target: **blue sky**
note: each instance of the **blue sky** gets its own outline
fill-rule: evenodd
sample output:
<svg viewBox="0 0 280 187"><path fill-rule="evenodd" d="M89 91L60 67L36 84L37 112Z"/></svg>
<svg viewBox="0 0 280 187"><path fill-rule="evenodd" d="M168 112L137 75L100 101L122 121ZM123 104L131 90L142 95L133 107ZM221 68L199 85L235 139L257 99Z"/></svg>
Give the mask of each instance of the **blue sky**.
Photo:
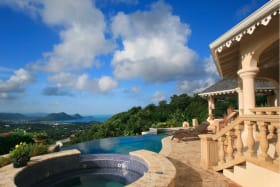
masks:
<svg viewBox="0 0 280 187"><path fill-rule="evenodd" d="M19 112L24 113L49 112L61 112L87 114L112 114L125 111L134 106L142 106L164 100L175 94L187 93L191 95L198 92L215 83L219 78L216 72L216 68L210 55L209 44L222 34L267 2L267 0L213 0L209 1L173 0L157 1L149 0L18 0L0 0L0 112Z"/></svg>

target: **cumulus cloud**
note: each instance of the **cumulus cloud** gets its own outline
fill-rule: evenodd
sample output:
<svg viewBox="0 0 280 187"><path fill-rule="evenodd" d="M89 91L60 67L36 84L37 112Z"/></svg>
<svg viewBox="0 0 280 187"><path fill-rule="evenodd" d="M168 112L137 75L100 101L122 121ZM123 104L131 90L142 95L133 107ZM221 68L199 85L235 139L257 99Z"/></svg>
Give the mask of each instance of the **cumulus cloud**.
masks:
<svg viewBox="0 0 280 187"><path fill-rule="evenodd" d="M118 83L117 85L117 82L110 77L108 76L105 76L101 77L98 81L98 87L101 92L106 92L116 87L117 87Z"/></svg>
<svg viewBox="0 0 280 187"><path fill-rule="evenodd" d="M0 98L4 99L8 99L16 97L16 94L21 93L24 91L26 86L31 83L35 81L35 76L31 73L26 70L21 68L21 69L16 70L12 76L7 80L0 80Z"/></svg>
<svg viewBox="0 0 280 187"><path fill-rule="evenodd" d="M1 0L0 3L0 5L7 5L14 9L22 11L22 10L26 13L30 15L31 17L35 18L39 15L40 9L40 5L42 0Z"/></svg>
<svg viewBox="0 0 280 187"><path fill-rule="evenodd" d="M205 58L202 63L201 72L200 76L199 76L192 80L186 80L178 81L177 84L177 89L179 93L187 93L191 94L198 93L202 91L208 87L212 85L220 79L219 74L218 76L217 70L212 58L210 56L209 58Z"/></svg>
<svg viewBox="0 0 280 187"><path fill-rule="evenodd" d="M114 74L117 78L122 79L141 78L146 81L153 82L164 82L178 80L190 76L194 73L197 56L195 52L186 46L187 40L191 32L189 26L181 22L179 17L172 14L170 7L163 2L159 1L151 6L151 10L140 12L140 11L130 14L126 14L121 12L112 18L112 31L115 38L121 37L122 41L123 49L115 51L112 63L114 70Z"/></svg>
<svg viewBox="0 0 280 187"><path fill-rule="evenodd" d="M49 26L57 29L60 38L60 42L54 45L52 50L44 53L42 58L33 63L29 64L28 68L37 71L43 71L49 73L49 80L56 84L61 88L72 88L82 90L97 92L106 92L116 87L118 83L113 78L106 76L94 79L90 79L88 74L80 73L86 69L90 69L102 65L97 59L98 55L106 54L114 49L114 42L111 40L106 38L105 34L107 31L106 24L103 13L95 7L93 1L89 0L78 1L76 0L29 0L25 1L9 0L5 0L0 4L5 4L17 9L27 12L31 11L33 15L40 17L43 22ZM52 94L63 95L60 90L48 87L42 92L47 95Z"/></svg>
<svg viewBox="0 0 280 187"><path fill-rule="evenodd" d="M84 91L88 91L94 93L105 93L110 91L118 86L118 82L116 81L112 78L108 76L103 76L99 79L90 79L90 77L88 74L76 75L69 73L61 72L63 73L54 74L53 76L49 77L49 81L56 82L59 87L70 88L74 88L78 90Z"/></svg>
<svg viewBox="0 0 280 187"><path fill-rule="evenodd" d="M106 24L102 12L96 8L92 1L88 0L79 1L73 0L62 0L58 1L54 0L43 0L40 12L42 19L45 23L51 26L59 26L61 30L59 34L61 42L55 45L54 46L52 51L44 53L44 58L33 65L34 69L50 72L73 71L80 71L91 67L95 64L95 60L98 55L110 52L114 47L113 43L105 38Z"/></svg>
<svg viewBox="0 0 280 187"><path fill-rule="evenodd" d="M166 95L162 92L161 92L158 91L154 93L151 99L153 101L151 102L157 103L166 99Z"/></svg>

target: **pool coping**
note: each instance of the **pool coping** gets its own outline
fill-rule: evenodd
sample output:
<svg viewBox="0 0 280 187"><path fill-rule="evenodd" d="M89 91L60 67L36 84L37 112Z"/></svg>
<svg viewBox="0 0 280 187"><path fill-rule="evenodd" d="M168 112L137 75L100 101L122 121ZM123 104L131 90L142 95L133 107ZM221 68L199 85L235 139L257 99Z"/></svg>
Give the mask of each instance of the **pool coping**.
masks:
<svg viewBox="0 0 280 187"><path fill-rule="evenodd" d="M149 186L166 187L174 187L175 185L176 168L175 167L168 159L161 155L157 153L151 151L145 150L140 150L136 151L130 152L130 155L135 156L144 160L148 165L148 171L144 174L145 175L133 183L126 186L129 187L145 187Z"/></svg>
<svg viewBox="0 0 280 187"><path fill-rule="evenodd" d="M15 176L25 168L32 165L36 164L36 163L52 159L56 158L76 155L80 155L80 151L76 150L78 149L72 149L74 150L69 150L65 151L52 153L38 156L32 157L30 161L28 162L27 166L19 168L14 168L12 164L10 164L1 168L0 169L0 187L16 187L15 183L14 182Z"/></svg>
<svg viewBox="0 0 280 187"><path fill-rule="evenodd" d="M148 170L149 171L145 172L144 176L140 178L134 182L128 185L128 187L155 186L160 186L173 187L176 174L176 170L174 166L168 159L161 155L157 153L151 151L145 150L138 150L129 153L129 155L137 157L143 160L148 166ZM71 149L73 150L68 150L39 156L33 157L31 159L25 167L19 168L14 168L12 164L0 168L0 187L16 187L14 180L16 175L20 172L25 168L39 162L61 157L65 157L69 156L80 155L80 151L76 149Z"/></svg>

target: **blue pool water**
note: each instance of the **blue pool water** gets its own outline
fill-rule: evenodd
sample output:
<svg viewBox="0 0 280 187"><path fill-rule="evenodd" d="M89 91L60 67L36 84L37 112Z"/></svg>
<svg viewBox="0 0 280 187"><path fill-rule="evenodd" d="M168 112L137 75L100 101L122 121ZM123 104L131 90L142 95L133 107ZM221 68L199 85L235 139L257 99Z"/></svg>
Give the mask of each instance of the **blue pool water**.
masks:
<svg viewBox="0 0 280 187"><path fill-rule="evenodd" d="M108 153L112 153L127 154L132 151L135 151L140 149L144 149L149 150L154 152L158 152L162 149L161 139L166 136L164 135L145 135L141 136L129 136L119 137L100 139L86 142L80 143L65 147L61 150L77 149L81 151L81 154L89 154Z"/></svg>

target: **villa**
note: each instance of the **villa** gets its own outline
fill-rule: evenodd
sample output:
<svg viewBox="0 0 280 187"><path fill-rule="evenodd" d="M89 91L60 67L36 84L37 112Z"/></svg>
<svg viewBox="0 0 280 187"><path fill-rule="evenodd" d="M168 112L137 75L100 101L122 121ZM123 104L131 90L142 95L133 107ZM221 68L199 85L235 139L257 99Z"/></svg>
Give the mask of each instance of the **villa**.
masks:
<svg viewBox="0 0 280 187"><path fill-rule="evenodd" d="M280 186L280 140L279 75L279 28L280 0L271 0L209 45L215 64L220 75L225 80L234 80L238 85L227 87L225 83L217 83L221 86L214 86L199 94L208 98L208 105L209 116L208 120L214 128L217 127L217 121L213 116L212 111L215 107L214 102L216 96L226 94L237 94L238 100L238 116L231 120L224 128L220 129L213 135L200 135L201 141L201 164L205 168L223 172L224 175L233 181L243 186ZM268 102L268 107L256 107L255 102L256 94L260 92L267 94ZM259 86L260 80L266 80L271 83Z"/></svg>

